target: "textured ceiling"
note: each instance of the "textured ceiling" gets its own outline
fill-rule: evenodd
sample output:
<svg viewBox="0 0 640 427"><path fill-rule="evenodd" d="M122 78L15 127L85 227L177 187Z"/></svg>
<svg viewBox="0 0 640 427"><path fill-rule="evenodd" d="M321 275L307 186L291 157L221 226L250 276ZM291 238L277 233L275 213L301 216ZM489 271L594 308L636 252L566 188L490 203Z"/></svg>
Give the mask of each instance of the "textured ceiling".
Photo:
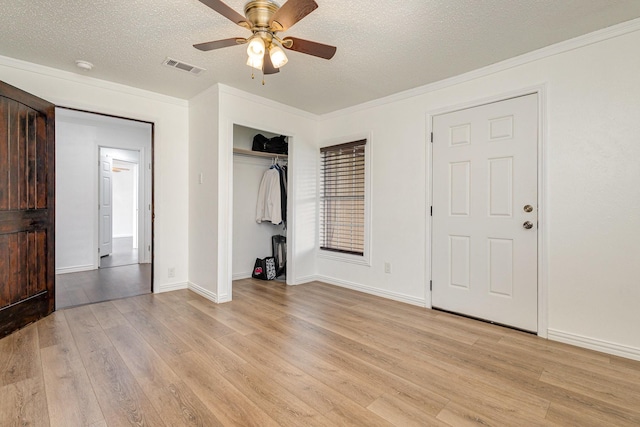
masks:
<svg viewBox="0 0 640 427"><path fill-rule="evenodd" d="M266 86L261 85L259 75L252 81L250 68L245 65L245 47L237 46L209 52L200 52L191 46L196 43L232 37L247 37L249 31L235 25L196 0L0 0L0 55L79 73L73 61L83 59L96 64L90 76L186 99L218 82L314 113L326 113L453 76L602 28L640 17L640 0L316 0L320 7L283 34L337 46L337 55L330 61L288 51L289 62L278 74L266 77ZM161 66L167 56L207 69L199 77ZM244 0L226 0L227 4L242 14Z"/></svg>

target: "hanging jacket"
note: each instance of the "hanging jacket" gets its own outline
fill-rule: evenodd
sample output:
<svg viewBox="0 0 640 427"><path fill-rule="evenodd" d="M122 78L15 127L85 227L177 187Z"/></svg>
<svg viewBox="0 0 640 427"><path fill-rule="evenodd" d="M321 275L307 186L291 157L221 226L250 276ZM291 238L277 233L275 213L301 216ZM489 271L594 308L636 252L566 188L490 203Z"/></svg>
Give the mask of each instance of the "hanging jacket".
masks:
<svg viewBox="0 0 640 427"><path fill-rule="evenodd" d="M269 221L275 225L282 223L281 186L280 188L280 175L278 170L274 168L269 168L264 174L259 189L258 198L256 206L256 220L259 224L263 221Z"/></svg>
<svg viewBox="0 0 640 427"><path fill-rule="evenodd" d="M279 174L280 183L281 201L281 205L282 219L286 228L287 214L287 187L286 170L286 166L280 166L276 165L276 169L278 170Z"/></svg>

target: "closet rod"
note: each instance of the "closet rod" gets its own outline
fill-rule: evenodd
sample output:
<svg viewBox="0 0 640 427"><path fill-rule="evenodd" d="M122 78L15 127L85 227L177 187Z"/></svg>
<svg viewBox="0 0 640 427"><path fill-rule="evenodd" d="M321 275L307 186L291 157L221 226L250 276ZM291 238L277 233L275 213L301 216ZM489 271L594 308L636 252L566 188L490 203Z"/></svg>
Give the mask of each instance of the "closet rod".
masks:
<svg viewBox="0 0 640 427"><path fill-rule="evenodd" d="M233 153L236 154L257 157L271 158L273 159L278 158L287 159L289 155L283 154L272 153L264 152L254 151L246 149L237 148L233 148Z"/></svg>

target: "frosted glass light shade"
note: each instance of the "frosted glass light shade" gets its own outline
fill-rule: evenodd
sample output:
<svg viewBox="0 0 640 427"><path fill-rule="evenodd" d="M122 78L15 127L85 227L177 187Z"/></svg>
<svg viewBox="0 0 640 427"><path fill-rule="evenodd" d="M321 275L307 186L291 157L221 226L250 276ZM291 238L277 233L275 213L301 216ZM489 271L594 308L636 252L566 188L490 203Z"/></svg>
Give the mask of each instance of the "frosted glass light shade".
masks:
<svg viewBox="0 0 640 427"><path fill-rule="evenodd" d="M246 65L247 65L256 69L261 70L263 66L263 56L257 57L256 57L249 56Z"/></svg>
<svg viewBox="0 0 640 427"><path fill-rule="evenodd" d="M270 48L270 56L272 63L275 68L279 68L285 65L289 61L284 51L281 47L274 45Z"/></svg>
<svg viewBox="0 0 640 427"><path fill-rule="evenodd" d="M265 52L265 42L261 37L257 36L258 37L253 37L249 43L247 48L247 52L250 57L262 57Z"/></svg>

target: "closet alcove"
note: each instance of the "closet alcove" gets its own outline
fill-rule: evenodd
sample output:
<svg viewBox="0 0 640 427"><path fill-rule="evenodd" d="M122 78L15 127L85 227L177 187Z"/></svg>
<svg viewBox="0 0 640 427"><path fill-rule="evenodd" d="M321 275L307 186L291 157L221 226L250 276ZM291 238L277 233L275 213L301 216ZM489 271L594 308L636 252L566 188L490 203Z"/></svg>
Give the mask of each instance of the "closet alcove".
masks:
<svg viewBox="0 0 640 427"><path fill-rule="evenodd" d="M291 242L290 228L285 228L285 224L275 225L268 221L264 221L259 224L256 220L256 208L260 184L266 171L276 162L281 165L287 165L289 160L287 155L251 151L253 139L256 134L261 134L268 138L280 135L235 124L233 128L233 217L232 240L232 280L246 279L251 277L256 258L264 258L272 255L272 236L281 235L286 237L287 242ZM276 277L275 281L286 282L286 273ZM287 189L291 189L291 183L287 179Z"/></svg>

